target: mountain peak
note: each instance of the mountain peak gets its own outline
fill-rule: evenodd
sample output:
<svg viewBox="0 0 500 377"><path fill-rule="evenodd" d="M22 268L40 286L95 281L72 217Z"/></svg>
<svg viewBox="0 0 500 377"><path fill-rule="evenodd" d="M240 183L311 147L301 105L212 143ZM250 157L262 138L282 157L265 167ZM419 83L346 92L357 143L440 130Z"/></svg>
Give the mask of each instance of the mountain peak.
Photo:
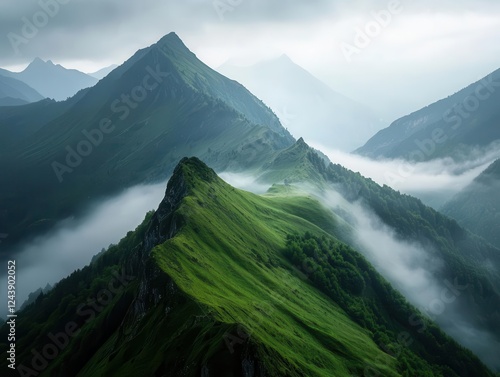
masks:
<svg viewBox="0 0 500 377"><path fill-rule="evenodd" d="M188 49L183 42L179 36L174 32L170 32L159 40L156 44L156 45L160 46L167 45L173 47L179 47L183 48Z"/></svg>
<svg viewBox="0 0 500 377"><path fill-rule="evenodd" d="M189 195L198 187L203 186L203 182L207 183L211 183L217 180L218 178L215 172L199 159L195 157L188 158L184 157L175 168L172 175L167 184L165 195L152 220L152 226L153 232L148 242L160 243L173 236L183 223L182 217L176 216L175 212L179 207L184 198Z"/></svg>
<svg viewBox="0 0 500 377"><path fill-rule="evenodd" d="M196 157L192 157L188 158L186 157L181 159L174 171L172 178L177 174L182 174L191 178L199 178L206 182L210 182L217 178L215 171L207 166L203 161Z"/></svg>
<svg viewBox="0 0 500 377"><path fill-rule="evenodd" d="M177 164L167 185L166 198L170 198L169 203L173 197L177 199L172 200L176 202L188 192L196 186L196 182L202 181L207 182L212 182L217 179L216 173L197 157L191 157L189 158L185 157Z"/></svg>
<svg viewBox="0 0 500 377"><path fill-rule="evenodd" d="M295 145L302 148L309 148L309 146L305 141L303 138L304 137L300 137L297 141Z"/></svg>
<svg viewBox="0 0 500 377"><path fill-rule="evenodd" d="M44 65L47 63L41 59L42 58L36 57L28 66L28 67L33 66L39 66Z"/></svg>
<svg viewBox="0 0 500 377"><path fill-rule="evenodd" d="M295 64L290 57L286 54L283 54L278 58L275 60L285 63L290 63Z"/></svg>

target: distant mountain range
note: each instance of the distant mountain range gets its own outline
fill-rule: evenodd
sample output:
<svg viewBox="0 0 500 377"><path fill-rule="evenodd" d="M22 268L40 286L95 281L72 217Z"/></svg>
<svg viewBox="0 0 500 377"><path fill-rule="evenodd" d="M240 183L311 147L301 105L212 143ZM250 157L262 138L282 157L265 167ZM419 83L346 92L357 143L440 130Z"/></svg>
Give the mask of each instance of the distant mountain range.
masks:
<svg viewBox="0 0 500 377"><path fill-rule="evenodd" d="M64 100L75 95L79 90L93 86L97 83L98 79L74 69L67 69L49 60L45 62L38 57L30 63L26 69L21 72L11 72L4 69L0 69L0 76L10 77L23 82L41 94L42 96L60 101Z"/></svg>
<svg viewBox="0 0 500 377"><path fill-rule="evenodd" d="M283 124L293 135L303 137L308 141L328 147L347 151L351 151L365 143L374 133L384 126L377 114L366 106L352 100L341 94L336 92L304 69L296 64L288 57L284 55L277 59L263 62L247 67L240 67L228 64L222 65L219 69L223 74L240 82L272 108Z"/></svg>
<svg viewBox="0 0 500 377"><path fill-rule="evenodd" d="M34 89L28 85L21 81L10 77L2 76L0 73L0 106L13 106L25 104L42 100L44 97Z"/></svg>
<svg viewBox="0 0 500 377"><path fill-rule="evenodd" d="M0 169L2 177L0 229L10 236L2 241L2 258L12 257L13 246L49 230L60 220L80 214L92 204L129 186L170 179L158 210L148 213L139 228L94 258L90 265L72 273L48 291L42 290L16 318L18 361L28 375L34 367L40 376L117 376L141 374L155 376L350 376L354 375L462 377L495 376L485 365L500 370L496 351L500 342L500 272L500 250L423 203L333 163L312 148L301 138L295 141L270 108L240 84L212 70L194 55L173 32L153 45L139 51L95 85L60 103L49 99L0 111ZM271 188L260 196L236 189L218 178L215 170L250 174ZM437 291L415 292L410 289L427 278ZM8 324L0 327L0 352L7 352ZM373 252L385 253L388 266L372 265ZM363 242L358 231L363 221L371 225L368 242ZM391 262L408 258L412 276ZM57 355L43 362L43 353L55 346ZM418 293L424 295L426 308L415 308ZM325 204L324 198L329 192L339 197L335 203ZM385 231L393 238L383 243L375 234ZM369 211L355 217L356 205ZM400 276L379 274L392 268ZM0 368L7 368L6 357L0 359ZM422 256L413 245L422 245ZM461 346L442 330L460 340ZM396 291L405 288L406 298ZM391 243L405 243L397 249Z"/></svg>
<svg viewBox="0 0 500 377"><path fill-rule="evenodd" d="M196 58L175 34L170 34L152 46L141 50L93 87L82 91L67 101L57 102L46 100L0 113L0 166L5 180L0 195L0 205L8 214L9 221L0 228L11 236L5 242L13 242L51 226L61 219L84 207L88 201L135 184L166 179L180 158L187 155L199 156L218 169L240 170L260 166L276 151L292 144L294 140L282 126L273 112L241 85L217 73Z"/></svg>
<svg viewBox="0 0 500 377"><path fill-rule="evenodd" d="M442 208L442 212L457 220L461 224L479 235L483 236L487 240L500 249L500 160L496 160L467 187L461 192L453 198Z"/></svg>
<svg viewBox="0 0 500 377"><path fill-rule="evenodd" d="M487 147L500 140L500 128L497 123L500 118L500 69L455 94L426 107L414 113L397 120L387 128L380 131L363 146L356 151L359 154L373 158L402 158L415 161L426 161L441 157L451 156L457 159L466 159L471 152L478 149Z"/></svg>

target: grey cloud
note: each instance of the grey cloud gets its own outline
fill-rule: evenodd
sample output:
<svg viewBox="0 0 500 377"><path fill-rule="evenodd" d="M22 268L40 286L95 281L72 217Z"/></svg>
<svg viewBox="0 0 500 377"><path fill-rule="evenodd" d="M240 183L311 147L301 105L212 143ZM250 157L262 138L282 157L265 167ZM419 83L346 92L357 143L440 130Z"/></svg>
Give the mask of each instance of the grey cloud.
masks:
<svg viewBox="0 0 500 377"><path fill-rule="evenodd" d="M16 255L17 275L16 284L17 299L20 304L27 298L29 293L49 283L54 284L74 271L88 264L93 256L112 243L117 243L127 232L136 228L144 218L147 211L157 208L164 195L166 183L147 186L138 186L131 188L116 196L96 204L89 211L87 215L77 219L70 219L63 221L52 231L27 243L11 254ZM2 291L0 295L1 302L6 302L6 291ZM2 280L6 279L6 272L2 271L0 276Z"/></svg>

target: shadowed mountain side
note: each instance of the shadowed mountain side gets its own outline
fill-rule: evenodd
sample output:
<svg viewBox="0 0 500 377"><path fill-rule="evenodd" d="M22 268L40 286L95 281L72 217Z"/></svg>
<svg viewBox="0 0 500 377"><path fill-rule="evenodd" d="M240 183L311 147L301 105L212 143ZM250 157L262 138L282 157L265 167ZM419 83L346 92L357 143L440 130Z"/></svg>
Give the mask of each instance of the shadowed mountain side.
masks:
<svg viewBox="0 0 500 377"><path fill-rule="evenodd" d="M0 165L6 182L0 195L0 206L7 215L0 228L10 235L6 242L14 243L25 237L47 229L59 220L73 215L91 201L138 183L160 181L168 177L179 158L185 155L197 155L219 170L230 169L237 170L254 168L269 160L275 152L291 145L294 140L271 111L241 85L215 72L198 60L172 32L153 46L139 51L129 60L114 70L94 87L80 92L68 101L57 103L48 101L30 105L30 113L23 107L9 111L9 116L0 116L0 133L9 137L2 140L5 146L0 153ZM18 125L29 125L20 133Z"/></svg>

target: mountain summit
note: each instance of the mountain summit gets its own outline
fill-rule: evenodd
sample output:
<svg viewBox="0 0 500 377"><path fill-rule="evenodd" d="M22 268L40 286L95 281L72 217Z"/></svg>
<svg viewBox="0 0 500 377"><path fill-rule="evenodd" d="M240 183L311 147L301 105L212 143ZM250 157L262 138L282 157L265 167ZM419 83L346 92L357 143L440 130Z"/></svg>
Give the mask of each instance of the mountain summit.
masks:
<svg viewBox="0 0 500 377"><path fill-rule="evenodd" d="M199 156L219 170L241 170L255 168L270 160L275 153L292 145L295 140L281 125L274 113L240 84L219 74L200 61L182 42L176 34L171 33L155 44L139 51L94 86L63 102L45 102L26 111L21 108L0 119L0 165L4 166L5 185L0 196L0 207L7 211L9 220L0 228L10 234L8 241L13 242L19 237L26 235L27 228L33 232L52 225L63 217L70 216L88 204L88 198L97 198L136 184L166 179L173 170L175 162L187 155ZM42 197L33 193L34 187L46 194Z"/></svg>

